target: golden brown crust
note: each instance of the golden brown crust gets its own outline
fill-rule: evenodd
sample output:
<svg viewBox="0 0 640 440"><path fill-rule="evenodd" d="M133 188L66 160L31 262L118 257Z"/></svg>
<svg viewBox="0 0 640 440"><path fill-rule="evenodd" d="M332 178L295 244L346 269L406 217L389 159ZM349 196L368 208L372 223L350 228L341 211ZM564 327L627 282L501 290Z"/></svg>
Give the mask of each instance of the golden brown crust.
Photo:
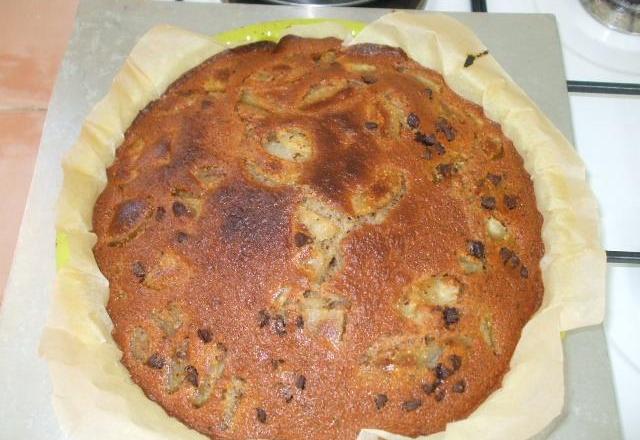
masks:
<svg viewBox="0 0 640 440"><path fill-rule="evenodd" d="M434 432L471 412L500 382L524 324L541 303L542 284L538 267L543 251L540 220L531 183L512 144L478 107L456 96L436 73L420 67L398 50L367 44L343 49L336 39L312 40L287 37L277 45L265 43L226 51L186 74L135 119L108 172L109 182L94 208L95 256L111 287L108 311L114 323L114 336L134 381L173 415L207 435L226 438L354 438L362 427L410 435Z"/></svg>

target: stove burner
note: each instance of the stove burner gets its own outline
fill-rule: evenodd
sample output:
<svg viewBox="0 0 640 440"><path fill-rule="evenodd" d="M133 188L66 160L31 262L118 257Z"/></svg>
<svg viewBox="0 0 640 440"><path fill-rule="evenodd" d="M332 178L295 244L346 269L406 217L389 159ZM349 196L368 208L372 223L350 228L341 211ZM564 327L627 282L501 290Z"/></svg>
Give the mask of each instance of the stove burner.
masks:
<svg viewBox="0 0 640 440"><path fill-rule="evenodd" d="M426 0L223 0L223 2L232 3L267 4L275 4L305 6L356 6L378 8L403 9L423 9Z"/></svg>
<svg viewBox="0 0 640 440"><path fill-rule="evenodd" d="M640 0L580 0L587 11L597 20L607 26L615 30L633 34L640 34Z"/></svg>

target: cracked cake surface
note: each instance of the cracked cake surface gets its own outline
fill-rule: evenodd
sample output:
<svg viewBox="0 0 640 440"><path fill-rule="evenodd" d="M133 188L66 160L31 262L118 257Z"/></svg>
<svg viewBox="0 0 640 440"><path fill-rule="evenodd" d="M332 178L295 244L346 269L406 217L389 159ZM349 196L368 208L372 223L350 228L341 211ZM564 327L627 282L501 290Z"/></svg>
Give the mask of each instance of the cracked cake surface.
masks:
<svg viewBox="0 0 640 440"><path fill-rule="evenodd" d="M342 48L340 40L286 37L278 43L257 43L222 52L185 74L140 113L126 133L108 173L108 184L95 205L93 223L98 239L94 252L100 268L111 284L107 310L114 323L113 337L123 352L122 361L146 395L189 426L213 438L318 439L355 438L361 428L374 428L412 436L443 430L447 422L465 417L499 386L524 325L540 304L543 291L539 262L543 254L540 217L530 179L513 145L477 106L452 93L439 74L419 66L397 49L367 44Z"/></svg>

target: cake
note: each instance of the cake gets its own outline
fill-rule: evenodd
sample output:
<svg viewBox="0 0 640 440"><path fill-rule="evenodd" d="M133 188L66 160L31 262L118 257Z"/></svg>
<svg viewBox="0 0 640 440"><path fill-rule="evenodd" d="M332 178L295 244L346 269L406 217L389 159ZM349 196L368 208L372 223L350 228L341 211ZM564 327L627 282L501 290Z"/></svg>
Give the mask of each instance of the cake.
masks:
<svg viewBox="0 0 640 440"><path fill-rule="evenodd" d="M532 181L512 143L478 106L456 95L437 73L420 66L398 49L368 43L344 47L338 38L308 39L288 36L276 43L260 42L221 52L185 74L135 117L108 171L108 183L94 207L93 226L98 238L94 251L100 270L109 281L108 312L113 322L113 335L132 380L170 415L211 438L314 439L354 439L363 427L412 436L440 431L449 422L466 417L500 385L522 329L542 301L543 288L539 265L544 249Z"/></svg>

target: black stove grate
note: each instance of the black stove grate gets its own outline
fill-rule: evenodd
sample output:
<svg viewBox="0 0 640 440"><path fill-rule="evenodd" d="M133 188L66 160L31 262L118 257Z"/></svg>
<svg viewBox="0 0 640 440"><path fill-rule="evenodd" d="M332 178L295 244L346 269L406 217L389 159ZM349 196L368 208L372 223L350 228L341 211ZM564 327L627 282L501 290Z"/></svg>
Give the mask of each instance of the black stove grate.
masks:
<svg viewBox="0 0 640 440"><path fill-rule="evenodd" d="M640 84L626 83L598 82L569 80L567 83L568 91L575 93L595 93L606 94L629 95L640 95Z"/></svg>
<svg viewBox="0 0 640 440"><path fill-rule="evenodd" d="M471 0L471 8L472 12L487 12L487 9L486 0Z"/></svg>
<svg viewBox="0 0 640 440"><path fill-rule="evenodd" d="M607 262L615 263L640 264L640 252L618 251L606 251L607 258Z"/></svg>

